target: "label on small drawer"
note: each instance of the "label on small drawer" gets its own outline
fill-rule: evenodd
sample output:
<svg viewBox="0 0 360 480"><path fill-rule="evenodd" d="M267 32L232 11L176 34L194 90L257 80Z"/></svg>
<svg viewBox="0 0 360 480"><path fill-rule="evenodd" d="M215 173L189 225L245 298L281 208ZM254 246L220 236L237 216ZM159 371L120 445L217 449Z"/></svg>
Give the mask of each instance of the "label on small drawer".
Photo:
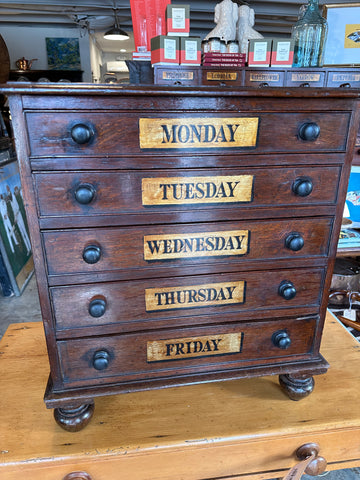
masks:
<svg viewBox="0 0 360 480"><path fill-rule="evenodd" d="M187 118L139 118L139 134L140 148L145 149L186 149L209 148L223 148L256 147L259 119L258 117L244 117L236 118L232 117L224 118L222 117L196 118Z"/></svg>
<svg viewBox="0 0 360 480"><path fill-rule="evenodd" d="M162 205L187 204L222 203L249 202L252 200L253 183L253 175L240 175L236 176L184 177L174 177L142 178L142 205Z"/></svg>
<svg viewBox="0 0 360 480"><path fill-rule="evenodd" d="M238 73L236 72L216 71L209 71L211 72L207 72L206 79L210 81L236 81L238 78Z"/></svg>
<svg viewBox="0 0 360 480"><path fill-rule="evenodd" d="M320 80L320 73L308 73L310 72L302 73L297 73L299 72L293 73L292 71L291 76L291 80L295 82L300 81L305 82L319 82Z"/></svg>
<svg viewBox="0 0 360 480"><path fill-rule="evenodd" d="M238 282L227 282L197 285L176 287L157 288L145 289L145 296L146 311L157 311L171 309L178 309L217 306L232 304L240 304L244 302L245 281Z"/></svg>
<svg viewBox="0 0 360 480"><path fill-rule="evenodd" d="M281 76L277 73L265 73L263 72L259 73L255 73L251 72L249 78L251 82L279 82Z"/></svg>
<svg viewBox="0 0 360 480"><path fill-rule="evenodd" d="M144 237L144 260L167 260L181 258L219 256L240 255L244 255L248 252L249 234L249 230L242 230L238 231L209 232L199 233L177 234L150 235Z"/></svg>
<svg viewBox="0 0 360 480"><path fill-rule="evenodd" d="M163 340L151 341L147 342L147 361L151 362L175 360L181 360L199 357L213 356L230 354L241 353L243 340L243 332L238 333L224 334L217 334L206 336L192 337Z"/></svg>

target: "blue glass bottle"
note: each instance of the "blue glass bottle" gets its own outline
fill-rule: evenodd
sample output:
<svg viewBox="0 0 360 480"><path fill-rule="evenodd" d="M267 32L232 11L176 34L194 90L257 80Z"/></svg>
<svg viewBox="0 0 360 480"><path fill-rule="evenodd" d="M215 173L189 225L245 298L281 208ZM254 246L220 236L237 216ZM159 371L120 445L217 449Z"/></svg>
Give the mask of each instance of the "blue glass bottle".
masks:
<svg viewBox="0 0 360 480"><path fill-rule="evenodd" d="M308 0L308 4L304 14L299 19L292 28L292 37L294 41L294 56L293 67L318 67L323 65L323 52L328 28L326 19L322 17L319 8L319 0Z"/></svg>

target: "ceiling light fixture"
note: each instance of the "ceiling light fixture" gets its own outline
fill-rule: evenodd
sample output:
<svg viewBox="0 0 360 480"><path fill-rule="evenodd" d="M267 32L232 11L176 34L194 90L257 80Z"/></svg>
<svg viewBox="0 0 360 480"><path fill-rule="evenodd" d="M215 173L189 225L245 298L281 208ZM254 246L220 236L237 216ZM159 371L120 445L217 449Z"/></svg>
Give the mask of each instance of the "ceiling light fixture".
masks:
<svg viewBox="0 0 360 480"><path fill-rule="evenodd" d="M124 30L120 28L117 17L116 13L116 9L114 8L115 25L109 30L104 34L104 39L109 40L119 40L121 41L129 39L129 35Z"/></svg>

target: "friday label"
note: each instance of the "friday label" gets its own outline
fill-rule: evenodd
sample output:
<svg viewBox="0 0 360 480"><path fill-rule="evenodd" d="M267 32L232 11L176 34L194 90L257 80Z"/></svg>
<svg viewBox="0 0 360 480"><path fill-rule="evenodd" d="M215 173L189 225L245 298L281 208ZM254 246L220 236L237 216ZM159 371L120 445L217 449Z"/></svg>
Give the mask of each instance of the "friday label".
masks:
<svg viewBox="0 0 360 480"><path fill-rule="evenodd" d="M224 334L217 334L205 336L181 338L164 340L151 341L147 342L147 361L150 362L174 360L180 360L197 357L215 356L229 354L241 353L243 338L243 332L238 333Z"/></svg>

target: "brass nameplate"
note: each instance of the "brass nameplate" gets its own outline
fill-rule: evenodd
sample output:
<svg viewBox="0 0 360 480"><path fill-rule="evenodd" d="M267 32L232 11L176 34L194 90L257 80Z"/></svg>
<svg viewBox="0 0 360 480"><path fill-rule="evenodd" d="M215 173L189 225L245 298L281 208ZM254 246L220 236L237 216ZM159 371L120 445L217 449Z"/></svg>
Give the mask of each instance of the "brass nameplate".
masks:
<svg viewBox="0 0 360 480"><path fill-rule="evenodd" d="M176 287L157 288L145 289L145 296L146 311L157 311L171 309L178 309L226 305L233 304L240 304L244 302L244 281L238 282L227 282L197 285Z"/></svg>
<svg viewBox="0 0 360 480"><path fill-rule="evenodd" d="M241 230L239 231L209 232L182 234L174 234L152 235L144 236L144 260L166 260L182 258L218 256L243 255L248 251L249 230Z"/></svg>
<svg viewBox="0 0 360 480"><path fill-rule="evenodd" d="M152 362L174 360L182 360L191 358L223 355L241 353L243 340L243 332L238 333L224 334L217 334L205 336L180 338L175 339L152 341L147 342L147 361Z"/></svg>
<svg viewBox="0 0 360 480"><path fill-rule="evenodd" d="M260 81L264 82L278 82L280 79L280 74L276 73L250 73L250 81L256 81L256 82Z"/></svg>
<svg viewBox="0 0 360 480"><path fill-rule="evenodd" d="M360 74L350 73L334 73L332 77L332 81L337 82L349 82L360 81Z"/></svg>
<svg viewBox="0 0 360 480"><path fill-rule="evenodd" d="M142 205L162 205L185 204L221 203L250 202L252 199L253 181L253 175L239 175L237 176L220 176L198 177L168 177L146 178L142 178Z"/></svg>
<svg viewBox="0 0 360 480"><path fill-rule="evenodd" d="M194 118L185 117L183 118L139 118L140 147L143 149L184 149L207 148L227 148L250 147L256 146L258 130L259 117L214 117L204 118L192 117Z"/></svg>
<svg viewBox="0 0 360 480"><path fill-rule="evenodd" d="M194 72L191 71L187 72L167 71L163 71L162 74L162 79L167 80L193 80L194 78Z"/></svg>
<svg viewBox="0 0 360 480"><path fill-rule="evenodd" d="M295 82L296 81L316 82L320 81L320 73L292 73L291 76L291 80Z"/></svg>
<svg viewBox="0 0 360 480"><path fill-rule="evenodd" d="M226 72L220 71L218 72L214 71L212 72L207 72L207 80L212 81L218 81L223 80L236 81L238 77L238 76L237 72Z"/></svg>

